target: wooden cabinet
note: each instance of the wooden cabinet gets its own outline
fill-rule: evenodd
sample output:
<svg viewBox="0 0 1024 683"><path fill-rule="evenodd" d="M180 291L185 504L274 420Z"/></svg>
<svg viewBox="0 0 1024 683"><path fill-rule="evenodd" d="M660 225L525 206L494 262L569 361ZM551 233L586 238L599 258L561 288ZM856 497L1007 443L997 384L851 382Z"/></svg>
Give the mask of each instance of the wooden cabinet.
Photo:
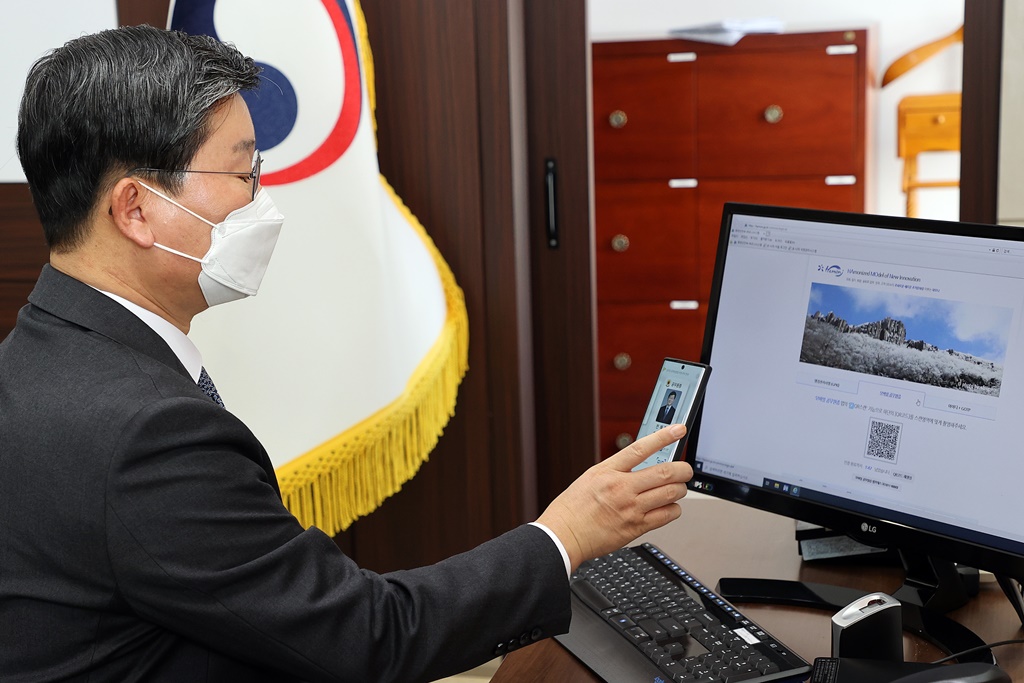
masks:
<svg viewBox="0 0 1024 683"><path fill-rule="evenodd" d="M0 188L0 213L3 223L2 247L0 251L0 342L13 329L19 309L24 306L42 267L48 260L48 251L41 226L34 208L27 184L11 183L1 183Z"/></svg>
<svg viewBox="0 0 1024 683"><path fill-rule="evenodd" d="M810 33L748 36L732 48L678 40L595 43L593 47L593 87L595 190L595 247L601 456L606 457L633 439L663 356L699 359L724 202L733 201L862 212L865 204L866 100L869 74L868 37L865 30Z"/></svg>

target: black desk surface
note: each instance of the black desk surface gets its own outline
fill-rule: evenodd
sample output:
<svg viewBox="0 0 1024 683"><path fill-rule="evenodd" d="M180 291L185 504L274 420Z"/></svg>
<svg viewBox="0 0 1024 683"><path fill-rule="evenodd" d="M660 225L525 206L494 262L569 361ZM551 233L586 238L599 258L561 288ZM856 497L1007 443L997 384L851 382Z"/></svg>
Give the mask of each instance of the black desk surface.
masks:
<svg viewBox="0 0 1024 683"><path fill-rule="evenodd" d="M796 549L793 520L716 499L695 496L683 501L683 515L679 520L640 539L658 545L707 585L713 585L722 577L780 578L850 586L868 592L894 592L902 583L902 570L894 567L858 566L828 563L803 563ZM831 613L815 609L743 604L742 610L808 661L831 654ZM557 681L561 683L600 683L600 679L552 638L509 654L492 679L492 683ZM976 632L986 642L1024 637L1019 620L996 582L983 582L979 596L949 615ZM1000 666L1015 680L1024 681L1024 645L1008 645L994 650ZM904 648L906 660L933 661L945 654L920 638L904 634Z"/></svg>

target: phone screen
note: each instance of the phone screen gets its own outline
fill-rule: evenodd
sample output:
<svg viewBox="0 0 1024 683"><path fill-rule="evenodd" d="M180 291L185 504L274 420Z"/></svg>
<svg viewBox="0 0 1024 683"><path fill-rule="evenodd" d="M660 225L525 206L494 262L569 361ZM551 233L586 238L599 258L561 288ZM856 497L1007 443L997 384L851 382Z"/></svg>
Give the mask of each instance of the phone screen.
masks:
<svg viewBox="0 0 1024 683"><path fill-rule="evenodd" d="M706 365L669 358L665 358L637 435L638 439L673 424L685 424L689 431L700 404L711 368ZM635 467L634 471L672 460L677 450L681 448L685 442L685 438L660 450Z"/></svg>

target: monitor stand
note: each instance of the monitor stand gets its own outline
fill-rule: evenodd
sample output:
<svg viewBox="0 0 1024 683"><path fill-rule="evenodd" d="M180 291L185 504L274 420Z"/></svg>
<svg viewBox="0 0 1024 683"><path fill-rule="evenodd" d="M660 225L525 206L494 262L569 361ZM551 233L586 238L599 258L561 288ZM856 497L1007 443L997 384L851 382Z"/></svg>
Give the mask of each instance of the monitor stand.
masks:
<svg viewBox="0 0 1024 683"><path fill-rule="evenodd" d="M976 633L943 614L966 604L970 597L953 562L935 560L925 555L899 551L907 576L904 583L892 596L901 601L903 628L951 654L979 647L984 648L959 658L961 662L973 661L994 664L995 658ZM865 591L847 587L796 581L764 579L722 578L717 585L718 594L733 603L765 603L815 608L837 612L864 595ZM1024 624L1024 601L1019 590L1009 578L997 578Z"/></svg>

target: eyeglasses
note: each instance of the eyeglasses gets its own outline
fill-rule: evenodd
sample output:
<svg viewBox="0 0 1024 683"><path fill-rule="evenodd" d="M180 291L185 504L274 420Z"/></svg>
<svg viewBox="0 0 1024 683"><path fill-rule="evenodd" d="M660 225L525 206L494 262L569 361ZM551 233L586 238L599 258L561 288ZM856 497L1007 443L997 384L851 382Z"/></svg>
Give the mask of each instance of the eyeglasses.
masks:
<svg viewBox="0 0 1024 683"><path fill-rule="evenodd" d="M137 172L189 173L232 175L248 178L252 185L252 192L251 199L254 200L260 186L260 182L262 159L259 150L255 150L252 161L252 168L249 174L242 174L230 171L216 171L181 169L163 169L140 167L131 170L127 175L131 175Z"/></svg>

